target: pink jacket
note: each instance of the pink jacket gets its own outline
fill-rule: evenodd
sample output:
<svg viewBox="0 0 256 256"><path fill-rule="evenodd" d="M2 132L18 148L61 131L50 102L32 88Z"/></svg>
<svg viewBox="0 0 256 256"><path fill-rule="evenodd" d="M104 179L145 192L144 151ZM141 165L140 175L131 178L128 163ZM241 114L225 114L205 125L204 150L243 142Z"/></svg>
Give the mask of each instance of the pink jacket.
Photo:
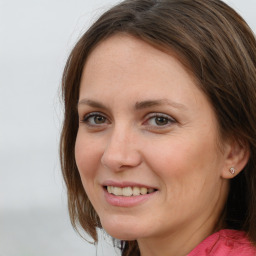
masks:
<svg viewBox="0 0 256 256"><path fill-rule="evenodd" d="M186 256L256 256L256 247L253 246L248 239L245 233L241 231L224 229L210 236L203 241L191 252Z"/></svg>

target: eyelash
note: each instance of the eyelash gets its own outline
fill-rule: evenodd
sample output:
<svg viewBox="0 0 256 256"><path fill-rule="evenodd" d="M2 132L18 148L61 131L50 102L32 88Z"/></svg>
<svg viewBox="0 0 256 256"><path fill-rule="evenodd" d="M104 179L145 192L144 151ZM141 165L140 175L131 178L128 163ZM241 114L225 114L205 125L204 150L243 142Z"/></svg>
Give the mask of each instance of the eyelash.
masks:
<svg viewBox="0 0 256 256"><path fill-rule="evenodd" d="M88 114L84 116L84 117L81 121L81 123L85 123L88 126L94 128L102 128L102 126L110 123L105 115L100 112L92 112ZM154 120L155 124L157 122L156 119L158 118L162 118L163 120L161 121L166 121L167 123L163 125L150 125L149 123L149 129L153 129L153 128L157 127L157 129L163 129L169 127L171 124L176 123L176 120L168 115L161 113L151 113L146 115L146 121L143 122L143 125L147 125L151 120ZM105 123L100 124L96 124L95 122L95 118L98 118L96 117L103 118L104 122ZM90 123L90 118L94 118L94 124Z"/></svg>
<svg viewBox="0 0 256 256"><path fill-rule="evenodd" d="M86 124L87 126L91 127L95 127L104 125L106 123L101 124L103 125L99 124L91 124L89 121L90 118L94 118L94 122L96 117L105 118L103 119L108 120L108 118L106 116L99 112L92 112L88 114L84 116L84 117L81 121L81 122Z"/></svg>
<svg viewBox="0 0 256 256"><path fill-rule="evenodd" d="M167 122L167 124L161 125L149 125L152 127L158 127L158 129L163 129L169 127L171 124L176 123L176 120L168 115L161 113L149 113L151 114L147 115L147 118L145 122L143 122L143 124L148 123L150 122L148 121L154 120L155 124L156 123L156 119L158 118L162 118L163 120Z"/></svg>

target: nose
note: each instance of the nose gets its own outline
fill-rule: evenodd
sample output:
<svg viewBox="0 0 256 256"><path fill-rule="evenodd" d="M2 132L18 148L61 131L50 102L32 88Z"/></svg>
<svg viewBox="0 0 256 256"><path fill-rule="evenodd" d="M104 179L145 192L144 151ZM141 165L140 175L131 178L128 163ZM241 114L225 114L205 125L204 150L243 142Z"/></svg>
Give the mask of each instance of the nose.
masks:
<svg viewBox="0 0 256 256"><path fill-rule="evenodd" d="M138 137L129 129L115 127L109 136L106 147L101 158L101 162L104 166L113 171L121 171L125 169L133 168L140 165L142 160L141 153L138 148Z"/></svg>

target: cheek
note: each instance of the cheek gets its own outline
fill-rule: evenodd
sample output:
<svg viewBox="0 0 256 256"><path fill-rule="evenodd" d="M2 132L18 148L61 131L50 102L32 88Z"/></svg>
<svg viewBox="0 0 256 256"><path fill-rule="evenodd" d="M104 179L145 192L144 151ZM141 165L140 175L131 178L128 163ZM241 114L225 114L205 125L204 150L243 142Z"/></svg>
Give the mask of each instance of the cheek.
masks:
<svg viewBox="0 0 256 256"><path fill-rule="evenodd" d="M146 147L148 152L148 156L147 158L152 160L151 163L153 170L157 170L161 173L167 175L173 175L177 174L178 176L182 174L188 173L188 174L192 172L196 169L203 170L212 157L213 155L209 152L209 148L204 147L204 145L200 146L193 143L189 143L186 140L182 141L180 140L178 141L174 139L169 143L160 143L157 151L155 142L153 147L149 145Z"/></svg>
<svg viewBox="0 0 256 256"><path fill-rule="evenodd" d="M85 136L81 135L78 131L78 133L75 146L75 158L78 169L83 182L86 178L92 177L95 174L100 161L100 154L98 149L94 142Z"/></svg>
<svg viewBox="0 0 256 256"><path fill-rule="evenodd" d="M187 193L192 193L196 194L201 192L205 187L208 182L212 179L217 181L218 177L217 169L220 169L220 159L217 154L216 147L214 140L202 140L196 141L196 139L185 138L177 140L175 138L171 138L168 143L161 142L156 152L155 148L156 144L154 144L154 148L146 147L148 150L148 156L147 158L152 160L150 163L150 167L164 182L167 191L171 190L178 197L182 195L188 196Z"/></svg>
<svg viewBox="0 0 256 256"><path fill-rule="evenodd" d="M98 172L100 161L100 155L98 147L95 144L95 140L94 142L90 140L91 139L86 136L82 135L78 133L75 146L75 156L76 162L81 179L84 189L89 199L94 207L97 208L97 200L98 202L96 190L100 188L97 186L95 178L96 178Z"/></svg>

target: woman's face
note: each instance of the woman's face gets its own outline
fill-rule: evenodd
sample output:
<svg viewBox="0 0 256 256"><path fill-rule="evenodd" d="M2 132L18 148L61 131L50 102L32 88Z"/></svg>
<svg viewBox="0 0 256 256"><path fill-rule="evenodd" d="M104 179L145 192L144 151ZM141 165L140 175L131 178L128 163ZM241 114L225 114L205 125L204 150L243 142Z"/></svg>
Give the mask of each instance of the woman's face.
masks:
<svg viewBox="0 0 256 256"><path fill-rule="evenodd" d="M125 35L116 35L99 44L90 55L83 70L78 107L80 121L75 150L76 161L84 188L101 221L102 225L107 232L115 238L127 240L160 237L190 230L201 230L206 233L211 232L218 219L226 198L229 183L221 175L228 167L225 161L225 144L221 152L217 145L218 141L217 122L212 108L205 96L197 87L194 80L177 59L157 49L138 39Z"/></svg>

